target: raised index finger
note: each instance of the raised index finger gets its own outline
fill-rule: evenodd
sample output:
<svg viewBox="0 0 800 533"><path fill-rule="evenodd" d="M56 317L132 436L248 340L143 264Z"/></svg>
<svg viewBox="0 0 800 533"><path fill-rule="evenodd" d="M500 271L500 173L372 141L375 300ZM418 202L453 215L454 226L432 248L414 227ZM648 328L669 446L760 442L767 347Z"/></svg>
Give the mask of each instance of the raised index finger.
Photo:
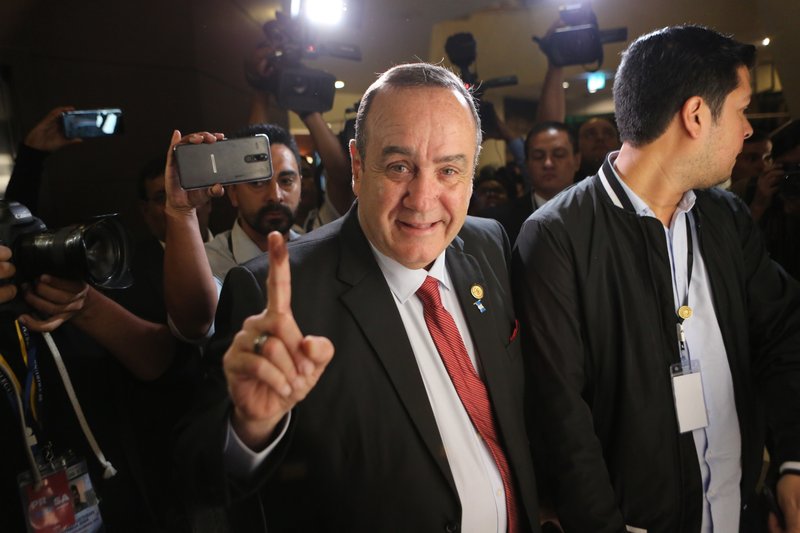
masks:
<svg viewBox="0 0 800 533"><path fill-rule="evenodd" d="M291 314L291 278L287 247L283 237L278 231L273 231L268 235L269 257L269 269L267 281L267 292L268 298L267 315L282 314Z"/></svg>

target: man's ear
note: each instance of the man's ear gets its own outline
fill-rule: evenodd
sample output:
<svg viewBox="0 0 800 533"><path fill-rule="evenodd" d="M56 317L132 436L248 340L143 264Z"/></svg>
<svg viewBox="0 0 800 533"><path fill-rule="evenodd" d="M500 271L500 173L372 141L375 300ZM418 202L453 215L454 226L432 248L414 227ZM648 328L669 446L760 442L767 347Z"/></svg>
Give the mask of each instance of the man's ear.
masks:
<svg viewBox="0 0 800 533"><path fill-rule="evenodd" d="M354 139L351 139L349 143L349 149L351 162L352 178L352 189L356 197L358 197L360 189L361 181L363 170L361 158Z"/></svg>
<svg viewBox="0 0 800 533"><path fill-rule="evenodd" d="M702 130L710 124L711 115L710 110L702 97L698 96L693 96L686 100L680 110L679 114L679 118L683 128L690 137L694 138L698 138L702 132Z"/></svg>
<svg viewBox="0 0 800 533"><path fill-rule="evenodd" d="M238 209L239 205L238 204L238 185L230 185L226 188L226 192L230 202L233 207Z"/></svg>

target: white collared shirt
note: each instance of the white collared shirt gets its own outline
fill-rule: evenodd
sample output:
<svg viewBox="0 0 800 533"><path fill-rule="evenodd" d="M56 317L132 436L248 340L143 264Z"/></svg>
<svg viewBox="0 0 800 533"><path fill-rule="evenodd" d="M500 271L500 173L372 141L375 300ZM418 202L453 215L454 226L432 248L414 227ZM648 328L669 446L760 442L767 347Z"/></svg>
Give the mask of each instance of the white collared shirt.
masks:
<svg viewBox="0 0 800 533"><path fill-rule="evenodd" d="M392 293L417 362L420 372L445 450L461 503L462 510L461 531L480 533L495 531L505 533L507 529L505 494L501 475L485 442L472 423L458 395L426 325L422 303L416 294L428 275L438 280L443 307L453 316L470 358L480 376L481 370L477 363L474 345L462 310L445 265L445 251L437 258L428 272L424 269L411 270L382 254L373 247L373 252Z"/></svg>

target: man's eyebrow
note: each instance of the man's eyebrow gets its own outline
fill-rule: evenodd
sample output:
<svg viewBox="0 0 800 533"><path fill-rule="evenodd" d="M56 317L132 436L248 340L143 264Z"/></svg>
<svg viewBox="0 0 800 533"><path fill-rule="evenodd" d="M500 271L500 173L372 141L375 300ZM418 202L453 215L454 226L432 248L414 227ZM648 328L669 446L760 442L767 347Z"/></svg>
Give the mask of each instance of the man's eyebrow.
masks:
<svg viewBox="0 0 800 533"><path fill-rule="evenodd" d="M408 156L412 155L412 151L407 147L400 146L394 145L388 145L382 149L382 156L393 155L397 154L402 155Z"/></svg>
<svg viewBox="0 0 800 533"><path fill-rule="evenodd" d="M467 161L467 157L463 154L455 154L453 155L449 155L438 158L434 160L434 163L464 163Z"/></svg>
<svg viewBox="0 0 800 533"><path fill-rule="evenodd" d="M299 175L300 174L296 171L291 169L285 169L278 173L278 177L291 176L295 175Z"/></svg>
<svg viewBox="0 0 800 533"><path fill-rule="evenodd" d="M402 146L392 145L388 145L382 149L382 156L385 157L389 155L395 155L412 156L413 152L410 148ZM434 163L438 164L443 163L463 163L467 161L466 155L462 154L454 154L440 157L434 160Z"/></svg>

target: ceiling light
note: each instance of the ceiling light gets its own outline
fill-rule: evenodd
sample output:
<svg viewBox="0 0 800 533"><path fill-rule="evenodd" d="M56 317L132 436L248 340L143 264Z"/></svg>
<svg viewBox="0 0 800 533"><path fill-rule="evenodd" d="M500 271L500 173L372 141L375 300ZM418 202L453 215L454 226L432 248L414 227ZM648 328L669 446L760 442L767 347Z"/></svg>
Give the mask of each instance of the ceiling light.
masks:
<svg viewBox="0 0 800 533"><path fill-rule="evenodd" d="M341 89L345 87L345 83L343 81L339 80L337 80L334 85L336 89Z"/></svg>
<svg viewBox="0 0 800 533"><path fill-rule="evenodd" d="M570 85L568 81L564 81L562 84L563 89L568 89Z"/></svg>
<svg viewBox="0 0 800 533"><path fill-rule="evenodd" d="M769 37L765 37L761 42L762 46L766 46L765 47L769 45L771 41Z"/></svg>

